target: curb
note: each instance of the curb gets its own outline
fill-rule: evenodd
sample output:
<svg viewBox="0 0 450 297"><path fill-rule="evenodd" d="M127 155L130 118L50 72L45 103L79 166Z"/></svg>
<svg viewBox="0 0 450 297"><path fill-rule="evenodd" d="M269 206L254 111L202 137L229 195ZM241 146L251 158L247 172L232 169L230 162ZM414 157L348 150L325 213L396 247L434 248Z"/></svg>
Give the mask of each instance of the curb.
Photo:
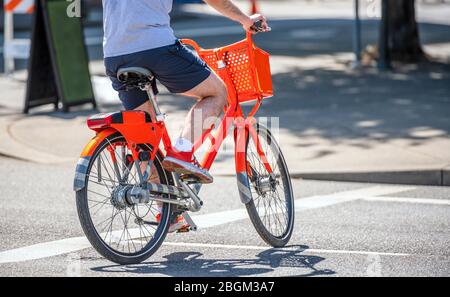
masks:
<svg viewBox="0 0 450 297"><path fill-rule="evenodd" d="M436 186L450 186L450 168L445 168L443 169L430 169L387 171L371 171L337 172L291 172L290 175L293 179L320 180L329 181L354 182L376 183L397 184L421 185ZM216 173L215 176L234 177L236 174L228 173Z"/></svg>
<svg viewBox="0 0 450 297"><path fill-rule="evenodd" d="M450 167L449 167L442 169L442 180L443 186L450 186Z"/></svg>
<svg viewBox="0 0 450 297"><path fill-rule="evenodd" d="M428 185L431 186L450 186L450 170L442 169L420 169L418 170L381 171L346 172L315 173L313 172L295 173L290 174L292 178L297 178L321 180L337 181L360 182L377 183L400 184Z"/></svg>

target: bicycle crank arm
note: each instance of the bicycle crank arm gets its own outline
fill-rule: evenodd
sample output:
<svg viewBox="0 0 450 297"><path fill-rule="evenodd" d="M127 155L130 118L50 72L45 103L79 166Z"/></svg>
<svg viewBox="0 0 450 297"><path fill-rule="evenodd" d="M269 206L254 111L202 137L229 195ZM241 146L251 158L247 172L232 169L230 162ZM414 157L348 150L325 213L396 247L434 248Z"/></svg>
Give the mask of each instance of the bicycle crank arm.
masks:
<svg viewBox="0 0 450 297"><path fill-rule="evenodd" d="M183 188L179 188L175 186L160 184L148 182L146 184L146 189L152 193L153 194L166 194L175 196L181 198L190 198L190 196Z"/></svg>
<svg viewBox="0 0 450 297"><path fill-rule="evenodd" d="M177 200L173 199L165 198L157 196L151 196L153 197L149 197L149 200L165 203L168 203L180 206L184 209L189 210L191 210L192 206L192 203L186 199L181 200Z"/></svg>
<svg viewBox="0 0 450 297"><path fill-rule="evenodd" d="M191 230L193 231L197 231L198 227L197 226L194 222L190 216L187 212L184 212L182 215L185 220L189 225Z"/></svg>
<svg viewBox="0 0 450 297"><path fill-rule="evenodd" d="M182 210L199 211L203 203L189 187L183 183L187 190L177 188L177 187L167 185L147 183L148 188L146 189L135 186L130 186L122 188L121 190L114 193L113 201L117 206L122 208L127 205L146 204L151 201L155 201L164 203L168 203L180 206ZM176 196L182 199L171 199L158 196L162 194L168 194ZM195 195L193 199L190 195Z"/></svg>
<svg viewBox="0 0 450 297"><path fill-rule="evenodd" d="M149 197L149 200L151 200L164 203L168 203L180 206L182 210L186 210L194 212L196 212L200 210L203 204L204 203L200 200L200 204L196 204L193 200L189 200L185 198L181 200L170 199L156 196L152 196L154 197ZM187 222L192 226L196 224L191 224Z"/></svg>
<svg viewBox="0 0 450 297"><path fill-rule="evenodd" d="M114 191L112 199L114 205L120 209L124 208L128 205L143 204L149 203L151 200L156 201L173 204L180 206L182 209L196 212L200 210L203 204L202 200L197 195L187 184L182 181L180 181L181 188L169 185L146 182L145 187L133 186L129 185L120 187ZM182 199L171 199L158 196L164 194L174 196Z"/></svg>
<svg viewBox="0 0 450 297"><path fill-rule="evenodd" d="M190 211L195 212L199 211L203 205L203 202L193 190L184 182L180 180L179 181L180 184L184 190L189 196L192 199L193 203L191 209L189 209Z"/></svg>

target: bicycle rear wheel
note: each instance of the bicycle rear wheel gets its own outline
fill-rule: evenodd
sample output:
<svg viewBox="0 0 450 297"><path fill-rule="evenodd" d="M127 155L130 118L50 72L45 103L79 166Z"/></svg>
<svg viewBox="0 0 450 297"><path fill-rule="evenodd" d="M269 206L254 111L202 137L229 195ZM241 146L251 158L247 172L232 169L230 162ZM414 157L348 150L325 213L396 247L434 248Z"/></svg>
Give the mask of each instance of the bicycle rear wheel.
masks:
<svg viewBox="0 0 450 297"><path fill-rule="evenodd" d="M120 192L139 184L138 170L133 163L131 155L124 137L117 133L106 138L96 149L89 162L86 177L85 187L76 193L76 199L79 218L83 231L94 248L104 257L118 264L134 264L142 262L153 254L160 246L165 238L168 231L171 214L171 206L167 203L157 205L155 201L151 201L147 204L128 204L119 198ZM162 184L169 184L173 183L170 173L166 172L161 166L162 156L156 155L150 180ZM141 145L139 150L150 152L153 148L147 145ZM120 175L116 174L119 169Z"/></svg>
<svg viewBox="0 0 450 297"><path fill-rule="evenodd" d="M246 151L247 174L252 198L250 202L246 204L247 211L256 230L263 240L268 244L274 247L281 247L286 245L289 241L293 231L294 221L294 200L291 182L288 169L286 163L279 146L269 130L258 123L255 128L260 143L259 143L273 172L269 174L258 152L256 144L249 134Z"/></svg>

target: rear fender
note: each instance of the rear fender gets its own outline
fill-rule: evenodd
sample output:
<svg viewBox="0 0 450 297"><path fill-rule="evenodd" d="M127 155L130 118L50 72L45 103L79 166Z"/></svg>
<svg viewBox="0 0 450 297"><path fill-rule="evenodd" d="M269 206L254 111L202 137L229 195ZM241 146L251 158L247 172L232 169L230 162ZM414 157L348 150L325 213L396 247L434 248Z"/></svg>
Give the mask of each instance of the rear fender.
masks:
<svg viewBox="0 0 450 297"><path fill-rule="evenodd" d="M85 187L86 179L86 175L88 170L88 166L92 156L94 154L95 150L105 138L117 132L117 130L110 128L103 130L96 134L91 140L84 148L77 163L73 188L75 192L81 190Z"/></svg>
<svg viewBox="0 0 450 297"><path fill-rule="evenodd" d="M100 131L97 134L85 147L82 152L79 160L77 164L74 182L74 191L82 190L86 185L86 176L89 163L97 148L104 140L106 138L115 133L119 133L125 137L128 144L149 144L152 148L157 148L151 158L152 159L155 157L156 153L163 157L164 155L159 148L159 146L163 133L164 127L159 124L148 123L142 124L143 123L136 124L132 123L127 125L126 121L124 124L114 124L110 127Z"/></svg>

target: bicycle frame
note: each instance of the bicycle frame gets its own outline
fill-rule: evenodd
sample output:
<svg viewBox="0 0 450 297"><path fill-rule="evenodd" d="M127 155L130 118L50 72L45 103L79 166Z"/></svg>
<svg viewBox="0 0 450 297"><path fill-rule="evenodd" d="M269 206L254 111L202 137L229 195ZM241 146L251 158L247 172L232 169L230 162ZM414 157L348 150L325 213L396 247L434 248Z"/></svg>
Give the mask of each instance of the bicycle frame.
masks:
<svg viewBox="0 0 450 297"><path fill-rule="evenodd" d="M247 172L247 167L245 163L245 153L246 145L249 133L257 147L257 151L264 163L264 165L269 174L273 173L269 163L267 162L266 157L260 145L259 139L254 127L256 120L254 116L261 106L263 97L256 98L256 102L253 108L247 116L245 116L239 103L236 94L231 90L235 89L226 72L226 67L219 67L218 74L226 84L228 91L228 106L225 111L225 115L217 130L220 133L214 138L211 133L211 129L194 144L194 151L199 148L206 138L209 138L212 142L206 154L201 163L203 167L209 170L213 163L223 141L226 137L231 124L234 123L236 127L235 134L235 152L236 172L238 176ZM181 42L193 47L198 52L202 49L195 41L188 39L182 39ZM249 48L253 47L253 43L252 34L247 32L246 37ZM249 55L253 55L253 51L249 51Z"/></svg>
<svg viewBox="0 0 450 297"><path fill-rule="evenodd" d="M118 132L125 138L135 163L139 161L138 144L149 144L154 148L149 158L149 165L153 162L157 154L163 155L159 148L162 143L166 151L173 146L164 122L164 118L160 112L152 88L148 87L149 98L156 116L151 116L152 120L148 120L148 114L140 111L128 111L120 112L119 120L114 121L107 117L96 123L88 123L89 127L97 132L96 136L87 144L82 153L77 168L77 175L74 186L75 190L79 190L85 187L84 179L87 171L86 165L100 143L109 136ZM204 133L201 138L194 143L194 152L198 151L199 148L208 138L211 142L201 162L203 168L210 170L214 162L218 152L231 127L234 126L235 156L235 166L241 199L242 203L248 203L251 199L248 182L247 173L249 168L246 162L246 145L250 136L254 142L258 153L268 173L272 175L272 169L261 146L255 126L256 120L254 116L262 104L262 98L257 98L254 106L247 116L245 115L236 96L229 92L228 103L223 117L217 129L217 134L213 135L213 126ZM182 40L182 42L191 45L198 50L198 46L193 40ZM230 80L223 79L229 90L232 88ZM147 165L146 172L140 177L145 179L146 174L150 172ZM251 37L248 33L249 46L253 45ZM227 77L218 73L223 78Z"/></svg>

